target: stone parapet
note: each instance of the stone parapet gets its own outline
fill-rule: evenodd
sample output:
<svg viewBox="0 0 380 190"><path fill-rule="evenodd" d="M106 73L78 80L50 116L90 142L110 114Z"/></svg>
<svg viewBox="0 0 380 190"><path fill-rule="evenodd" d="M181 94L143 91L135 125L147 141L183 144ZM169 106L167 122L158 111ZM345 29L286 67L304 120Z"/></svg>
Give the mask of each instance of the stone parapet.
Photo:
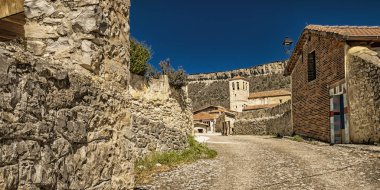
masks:
<svg viewBox="0 0 380 190"><path fill-rule="evenodd" d="M273 108L262 109L258 110L246 111L239 113L234 124L234 135L272 135L289 136L293 134L293 130L291 124L291 102L289 101Z"/></svg>

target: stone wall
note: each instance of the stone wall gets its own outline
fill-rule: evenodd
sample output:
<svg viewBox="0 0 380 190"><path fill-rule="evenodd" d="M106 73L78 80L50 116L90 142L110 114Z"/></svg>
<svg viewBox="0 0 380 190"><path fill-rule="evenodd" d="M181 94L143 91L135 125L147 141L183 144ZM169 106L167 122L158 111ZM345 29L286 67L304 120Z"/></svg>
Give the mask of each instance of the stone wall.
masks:
<svg viewBox="0 0 380 190"><path fill-rule="evenodd" d="M52 59L36 57L24 49L21 43L12 44L13 43L0 44L0 112L0 142L1 146L0 167L0 189L110 189L129 188L133 187L133 164L134 154L133 145L124 135L131 126L132 115L129 109L130 105L127 88L124 84L106 80L93 74L85 69L71 65L61 65Z"/></svg>
<svg viewBox="0 0 380 190"><path fill-rule="evenodd" d="M192 100L194 109L195 110L211 105L216 105L225 107L230 109L229 96L228 80L234 77L239 75L246 78L249 82L249 87L250 92L258 92L262 91L282 89L286 88L290 88L290 77L283 77L284 67L284 62L277 62L245 69L235 70L231 71L210 73L204 74L196 74L188 76L189 84L189 96Z"/></svg>
<svg viewBox="0 0 380 190"><path fill-rule="evenodd" d="M129 22L129 14L130 0L75 0L71 1L63 0L25 0L25 15L27 19L25 26L25 33L27 50L37 56L50 57L55 60L60 62L61 65L78 65L96 74L100 75L107 80L111 80L119 82L127 82L126 77L129 77L127 68L129 61L128 51L129 47L129 35L130 31Z"/></svg>
<svg viewBox="0 0 380 190"><path fill-rule="evenodd" d="M380 61L379 54L376 52L364 47L354 47L349 50L347 66L348 72L347 83L348 87L349 105L350 110L349 114L350 128L350 138L352 143L365 143L380 142Z"/></svg>
<svg viewBox="0 0 380 190"><path fill-rule="evenodd" d="M258 110L246 111L238 114L234 126L234 134L237 135L279 135L283 136L287 135L288 136L293 134L291 123L291 102L289 101L273 108L262 109Z"/></svg>
<svg viewBox="0 0 380 190"><path fill-rule="evenodd" d="M140 90L130 89L132 97L132 104L131 108L133 115L132 128L127 137L135 144L137 156L141 157L152 151L157 151L178 150L187 147L187 136L192 134L193 130L193 120L192 115L191 102L186 92L186 87L179 89L175 89L169 86L169 84L167 76L163 76L159 79L152 79L152 81L148 82L149 86Z"/></svg>

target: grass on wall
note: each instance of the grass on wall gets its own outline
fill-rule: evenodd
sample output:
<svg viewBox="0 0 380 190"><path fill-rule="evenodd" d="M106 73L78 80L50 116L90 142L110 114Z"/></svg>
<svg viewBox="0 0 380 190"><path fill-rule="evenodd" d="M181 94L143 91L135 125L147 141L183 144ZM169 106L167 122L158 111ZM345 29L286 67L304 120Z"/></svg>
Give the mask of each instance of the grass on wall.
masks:
<svg viewBox="0 0 380 190"><path fill-rule="evenodd" d="M217 152L209 148L204 144L199 143L192 137L188 137L189 147L181 151L158 152L154 152L142 159L136 161L135 166L135 175L137 184L142 184L149 183L153 174L168 171L173 168L180 165L194 162L201 159L211 159L217 157Z"/></svg>

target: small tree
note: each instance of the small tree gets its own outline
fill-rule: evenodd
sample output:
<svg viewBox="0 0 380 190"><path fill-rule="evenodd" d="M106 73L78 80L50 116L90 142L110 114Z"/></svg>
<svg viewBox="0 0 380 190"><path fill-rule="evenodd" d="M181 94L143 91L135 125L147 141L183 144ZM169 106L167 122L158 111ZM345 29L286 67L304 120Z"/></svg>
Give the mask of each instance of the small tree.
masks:
<svg viewBox="0 0 380 190"><path fill-rule="evenodd" d="M135 39L131 39L130 56L131 58L130 71L135 74L141 75L145 75L146 72L149 67L149 61L151 58L151 51L149 47L146 44L139 42Z"/></svg>
<svg viewBox="0 0 380 190"><path fill-rule="evenodd" d="M170 63L170 61L168 58L167 60L161 61L159 65L162 71L163 76L164 75L167 75L169 80L169 84L175 88L178 89L182 87L187 85L187 75L183 68L179 68L176 72L173 68Z"/></svg>

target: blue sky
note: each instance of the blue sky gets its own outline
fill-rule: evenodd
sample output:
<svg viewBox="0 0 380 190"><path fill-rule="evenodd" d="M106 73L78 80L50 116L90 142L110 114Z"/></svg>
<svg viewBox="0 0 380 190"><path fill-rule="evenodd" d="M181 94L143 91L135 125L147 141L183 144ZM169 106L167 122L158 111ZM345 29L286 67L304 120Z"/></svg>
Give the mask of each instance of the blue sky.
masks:
<svg viewBox="0 0 380 190"><path fill-rule="evenodd" d="M284 38L288 36L296 42L304 27L308 24L335 25L380 25L380 0L323 0L313 1L291 0L198 0L132 0L131 15L131 33L133 37L150 45L154 55L150 62L157 67L160 60L170 58L172 65L176 68L181 66L189 73L194 73L223 71L254 66L274 61L287 59L287 57L281 44Z"/></svg>

